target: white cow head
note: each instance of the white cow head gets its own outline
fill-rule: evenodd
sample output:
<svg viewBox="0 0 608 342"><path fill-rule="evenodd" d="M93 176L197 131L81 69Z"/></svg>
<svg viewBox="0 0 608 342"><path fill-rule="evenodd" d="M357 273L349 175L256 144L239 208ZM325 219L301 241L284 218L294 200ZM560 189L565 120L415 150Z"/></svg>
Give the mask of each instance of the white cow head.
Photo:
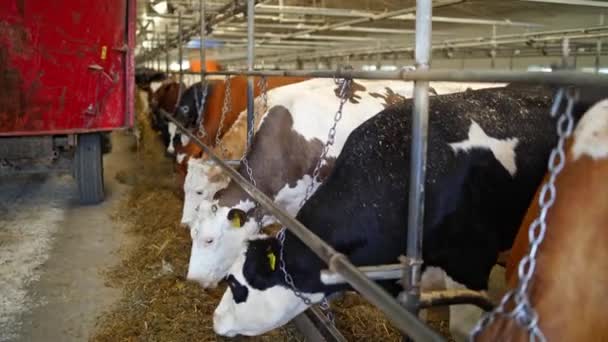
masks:
<svg viewBox="0 0 608 342"><path fill-rule="evenodd" d="M182 226L191 227L196 216L197 211L202 203L211 201L216 192L227 186L229 179L222 171L220 167L202 162L200 159L190 158L188 161L188 169L184 184L184 200L183 211L181 221Z"/></svg>
<svg viewBox="0 0 608 342"><path fill-rule="evenodd" d="M172 156L175 152L175 149L173 141L177 132L177 126L172 122L168 122L169 142L167 148L167 153L171 154Z"/></svg>
<svg viewBox="0 0 608 342"><path fill-rule="evenodd" d="M285 284L283 273L279 267L279 254L276 247L270 247L276 244L276 239L270 239L263 237L251 240L247 248L241 248L236 261L230 269L230 275L226 278L229 285L214 313L213 320L214 330L217 334L230 337L238 335L254 336L262 334L285 324L309 307ZM323 293L302 293L314 303L319 302L323 299Z"/></svg>
<svg viewBox="0 0 608 342"><path fill-rule="evenodd" d="M218 282L228 274L230 267L235 261L242 250L246 240L258 232L259 224L254 218L248 217L247 213L254 208L254 203L249 200L245 200L233 207L218 206L216 201L210 201L201 203L197 217L191 230L192 247L187 279L196 281L204 288L216 286Z"/></svg>
<svg viewBox="0 0 608 342"><path fill-rule="evenodd" d="M191 140L186 134L182 134L178 130L177 126L172 122L168 122L169 141L166 152L171 155L175 154L176 143L178 143L182 146L185 146ZM179 137L179 140L175 139Z"/></svg>

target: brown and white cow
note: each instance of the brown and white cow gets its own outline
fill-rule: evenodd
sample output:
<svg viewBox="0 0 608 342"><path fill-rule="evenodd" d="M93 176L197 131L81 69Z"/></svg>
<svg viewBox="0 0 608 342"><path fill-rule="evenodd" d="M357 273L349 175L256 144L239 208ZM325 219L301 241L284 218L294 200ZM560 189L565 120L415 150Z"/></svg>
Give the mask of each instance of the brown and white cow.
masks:
<svg viewBox="0 0 608 342"><path fill-rule="evenodd" d="M608 100L603 100L594 105L581 119L566 147L566 165L556 180L557 197L546 218L547 226L546 234L538 253L536 269L530 288L530 300L539 317L539 326L546 339L550 341L608 341L608 327L605 323L608 301L605 290L608 280ZM538 191L522 224L511 252L507 267L508 283L513 289L518 283L517 267L528 248L528 231L530 224L539 216ZM528 333L512 321L497 319L478 337L476 341L528 341Z"/></svg>
<svg viewBox="0 0 608 342"><path fill-rule="evenodd" d="M225 80L209 80L205 103L203 124L206 135L202 140L207 146L215 146L215 139L217 135L220 139L226 133L247 105L246 91L247 87L247 77L243 76L230 77L229 89L230 95L228 110L225 114L220 132L220 124L226 93L226 85ZM175 116L182 119L182 123L188 128L193 128L200 111L200 107L203 97L203 87L199 81L187 89L182 95L178 104ZM172 123L168 123L171 134L168 153L181 153L189 156L200 157L202 150L195 144L189 145L187 139L183 139L184 147L180 146L180 134ZM307 78L281 77L273 77L267 79L267 89L272 89L286 85L301 82ZM260 96L259 77L258 76L254 80L254 96ZM187 157L183 162L187 162Z"/></svg>

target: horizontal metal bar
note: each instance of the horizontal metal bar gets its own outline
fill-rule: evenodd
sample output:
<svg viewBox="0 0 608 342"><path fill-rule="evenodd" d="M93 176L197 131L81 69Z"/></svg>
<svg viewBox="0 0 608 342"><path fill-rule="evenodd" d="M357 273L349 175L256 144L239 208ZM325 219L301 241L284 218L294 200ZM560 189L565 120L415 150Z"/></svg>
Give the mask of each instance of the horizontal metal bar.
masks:
<svg viewBox="0 0 608 342"><path fill-rule="evenodd" d="M373 280L380 280L401 279L403 272L403 265L399 264L394 264L392 265L369 266L359 267L358 269L369 278ZM322 270L320 278L322 283L329 285L342 284L347 281L339 274L328 270Z"/></svg>
<svg viewBox="0 0 608 342"><path fill-rule="evenodd" d="M259 5L255 8L257 13L277 14L286 14L309 15L344 17L371 17L377 14L372 12L349 9L329 8L316 7L298 6L288 6L266 5Z"/></svg>
<svg viewBox="0 0 608 342"><path fill-rule="evenodd" d="M608 3L604 1L577 0L521 0L519 1L536 2L556 4L567 5L579 6L602 7L608 7Z"/></svg>
<svg viewBox="0 0 608 342"><path fill-rule="evenodd" d="M409 29L397 29L387 28L352 26L345 26L331 30L334 31L365 32L366 33L393 34L411 34L416 31ZM280 29L284 30L309 29L316 29L321 27L317 25L287 24L260 24L256 23L256 28L265 29ZM239 24L223 25L217 28L220 29L232 30L233 29L246 30L246 25L243 23L237 23Z"/></svg>
<svg viewBox="0 0 608 342"><path fill-rule="evenodd" d="M240 165L240 160L223 160L224 162L225 163L230 166L236 168ZM204 162L204 164L211 165L211 164L215 165L217 163L208 160Z"/></svg>
<svg viewBox="0 0 608 342"><path fill-rule="evenodd" d="M358 71L344 70L340 71L334 70L284 70L224 71L208 72L207 75L237 75L277 77L275 76L288 77L339 78L377 79L388 80L421 81L469 82L509 83L516 82L562 85L587 86L591 85L602 86L608 86L608 75L570 71L535 72L500 70L467 70L437 69L426 71L409 71L404 69L399 71Z"/></svg>
<svg viewBox="0 0 608 342"><path fill-rule="evenodd" d="M486 311L492 310L495 305L488 296L480 292L464 289L421 292L421 308L466 304L475 305ZM401 279L403 271L403 265L399 264L393 264L391 265L369 266L357 268L369 278L376 281L381 280ZM322 270L320 279L323 284L330 285L342 284L347 281L340 274L327 270Z"/></svg>
<svg viewBox="0 0 608 342"><path fill-rule="evenodd" d="M471 18L454 17L432 16L432 22L451 23L458 24L481 25L501 26L522 27L532 28L535 27L543 27L543 25L534 23L520 22L515 22L508 20L494 20ZM394 17L392 19L401 20L415 20L415 14L406 14Z"/></svg>
<svg viewBox="0 0 608 342"><path fill-rule="evenodd" d="M329 265L330 270L338 272L348 281L351 286L386 314L387 318L400 330L417 341L444 341L441 337L408 311L401 307L395 299L375 283L364 276L355 266L351 264L345 256L337 252L330 246L298 221L276 206L272 200L250 183L234 169L221 160L208 146L202 143L198 137L186 129L183 125L170 115L162 113L165 118L174 123L181 132L187 136L207 153L211 160L215 161L231 179L268 212L273 215L318 256Z"/></svg>
<svg viewBox="0 0 608 342"><path fill-rule="evenodd" d="M289 34L265 33L259 33L255 35L255 38L276 38L278 39L270 41L273 43L278 43L283 39L287 38L294 39L326 40L347 41L366 41L377 40L377 38L371 37L359 37L328 35L309 35L311 34L296 36L298 37L289 37ZM243 37L247 37L247 32L229 31L225 31L221 29L218 29L213 32L212 36L224 36Z"/></svg>
<svg viewBox="0 0 608 342"><path fill-rule="evenodd" d="M474 305L485 311L490 311L494 309L495 305L489 298L488 296L480 292L464 289L454 289L450 290L436 291L425 292L421 293L420 304L420 309L440 306L461 305L467 304Z"/></svg>
<svg viewBox="0 0 608 342"><path fill-rule="evenodd" d="M556 30L538 31L528 32L513 34L506 34L493 36L482 37L466 38L462 38L446 40L441 43L448 44L461 42L478 41L482 41L496 39L498 40L510 38L515 38L534 37L550 35L563 35L570 34L591 33L591 32L607 30L608 26L604 25L599 26L585 27L581 28L567 29Z"/></svg>
<svg viewBox="0 0 608 342"><path fill-rule="evenodd" d="M327 342L346 342L348 341L340 332L334 324L332 324L322 312L319 307L315 305L311 307L304 314L308 316L315 325L320 326L319 331ZM315 339L310 339L307 341L318 341Z"/></svg>

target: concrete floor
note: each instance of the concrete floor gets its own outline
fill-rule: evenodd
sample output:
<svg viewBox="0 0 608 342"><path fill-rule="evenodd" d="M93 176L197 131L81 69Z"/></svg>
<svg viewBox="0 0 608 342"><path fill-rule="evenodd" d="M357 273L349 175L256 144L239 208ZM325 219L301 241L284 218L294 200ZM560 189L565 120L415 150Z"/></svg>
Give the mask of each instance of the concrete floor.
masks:
<svg viewBox="0 0 608 342"><path fill-rule="evenodd" d="M130 242L119 222L113 221L111 215L129 187L115 181L116 172L132 166L134 155L129 149L134 139L124 133L114 133L113 138L113 152L104 157L106 202L95 206L79 206L76 185L70 175L23 175L0 178L0 341L86 341L94 327L97 316L109 307L120 295L119 290L105 287L102 271L121 260L120 249Z"/></svg>

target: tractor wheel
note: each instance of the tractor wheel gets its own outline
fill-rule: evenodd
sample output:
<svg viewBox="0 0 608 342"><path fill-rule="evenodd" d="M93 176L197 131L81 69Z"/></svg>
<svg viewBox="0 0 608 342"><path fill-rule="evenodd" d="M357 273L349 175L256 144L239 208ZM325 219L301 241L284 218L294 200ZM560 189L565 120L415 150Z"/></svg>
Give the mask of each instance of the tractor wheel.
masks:
<svg viewBox="0 0 608 342"><path fill-rule="evenodd" d="M87 134L82 134L78 136L77 148L75 162L75 177L78 184L79 197L82 204L96 204L102 202L104 198L103 162L102 155L102 138L100 133L89 133Z"/></svg>

